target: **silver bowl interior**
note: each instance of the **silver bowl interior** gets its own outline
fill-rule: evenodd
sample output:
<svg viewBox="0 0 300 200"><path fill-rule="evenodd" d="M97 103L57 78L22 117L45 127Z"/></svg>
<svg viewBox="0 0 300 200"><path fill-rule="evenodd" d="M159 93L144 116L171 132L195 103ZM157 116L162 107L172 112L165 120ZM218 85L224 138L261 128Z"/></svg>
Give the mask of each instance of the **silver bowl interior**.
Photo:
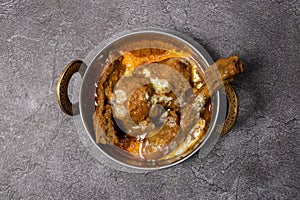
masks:
<svg viewBox="0 0 300 200"><path fill-rule="evenodd" d="M107 62L108 56L113 52L120 49L122 46L143 41L153 41L155 40L169 43L175 46L178 50L182 50L190 54L200 65L203 69L209 67L209 65L213 63L212 60L204 48L189 38L185 36L158 31L136 31L138 32L127 33L120 36L116 39L110 40L96 50L96 54L88 65L83 78L80 93L79 101L81 118L87 133L92 141L98 148L101 152L114 161L125 166L132 168L146 170L154 170L168 167L179 163L187 159L200 149L204 155L208 153L219 136L215 129L216 123L223 120L224 116L220 115L220 96L219 92L215 93L211 98L212 106L212 119L209 125L209 128L203 141L187 156L159 162L151 162L136 158L128 154L115 146L111 145L95 144L95 136L92 116L95 111L95 97L96 85L99 80L102 71ZM224 104L224 99L222 101Z"/></svg>

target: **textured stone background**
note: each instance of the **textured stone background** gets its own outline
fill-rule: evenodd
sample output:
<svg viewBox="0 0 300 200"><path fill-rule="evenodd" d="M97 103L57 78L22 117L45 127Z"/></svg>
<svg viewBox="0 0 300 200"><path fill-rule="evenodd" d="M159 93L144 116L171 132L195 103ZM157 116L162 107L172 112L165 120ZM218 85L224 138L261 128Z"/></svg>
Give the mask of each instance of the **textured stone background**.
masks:
<svg viewBox="0 0 300 200"><path fill-rule="evenodd" d="M1 66L0 81L1 85L0 102L1 106L0 129L0 199L43 199L47 198L62 199L221 199L300 199L300 78L300 9L300 2L279 0L234 1L230 0L194 1L124 0L54 1L0 0L0 60ZM236 125L229 135L220 139L211 153L204 160L194 156L182 164L168 169L146 174L136 174L121 172L102 165L90 154L79 140L72 118L63 114L58 107L55 96L55 87L58 75L66 64L73 59L84 58L101 40L121 31L146 26L174 29L193 38L205 47L215 60L221 57L236 53L247 63L247 71L236 79L234 84L240 99L240 115Z"/></svg>

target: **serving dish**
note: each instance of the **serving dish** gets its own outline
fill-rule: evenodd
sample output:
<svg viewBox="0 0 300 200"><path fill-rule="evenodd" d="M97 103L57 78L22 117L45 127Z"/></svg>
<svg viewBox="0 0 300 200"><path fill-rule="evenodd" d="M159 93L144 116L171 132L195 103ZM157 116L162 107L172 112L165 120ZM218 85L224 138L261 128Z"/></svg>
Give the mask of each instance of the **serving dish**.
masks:
<svg viewBox="0 0 300 200"><path fill-rule="evenodd" d="M220 135L225 135L233 126L238 114L238 101L236 93L229 83L235 74L243 71L242 63L237 56L232 56L226 59L220 59L215 64L204 48L193 40L184 35L173 31L148 29L129 32L119 34L101 43L85 61L75 60L69 63L60 75L57 86L57 97L60 108L68 115L79 115L86 133L95 147L103 154L115 162L127 167L142 170L156 170L172 166L182 162L197 152L204 157L213 147ZM189 109L185 109L186 103L191 104L195 101L190 98L197 99L197 95L188 96L182 104L178 103L179 110L187 113L180 113L181 118L178 120L178 127L183 130L184 125L191 123L187 131L180 131L181 137L176 137L177 133L159 150L149 150L149 138L159 137L166 138L166 133L157 131L151 135L150 131L128 134L132 129L123 128L130 123L126 120L126 125L117 122L125 117L119 117L119 112L113 109L118 101L117 93L132 87L137 90L145 85L145 83L139 83L138 79L131 74L139 74L135 69L142 69L143 80L148 77L149 83L153 89L154 93L151 98L161 92L155 81L168 80L168 88L179 99L181 94L178 89L179 85L184 85L180 82L180 78L176 80L177 71L172 69L182 63L191 66L198 70L203 81L198 88L205 84L207 89L205 99L207 100L200 110L205 110L204 106L209 104L209 115L201 135L196 135L197 130L195 126L203 116ZM79 102L73 105L68 96L68 87L71 77L78 72L82 77L82 82L80 86ZM124 63L114 72L118 73L124 68L123 76L132 83L122 88L125 84L124 79L119 77L113 84L110 93L106 91L108 86L100 88L114 79L108 72L118 64L115 63ZM126 138L140 138L140 140L133 140L137 148L133 146L131 151L128 145L118 145L121 139L115 136L119 133L115 129L125 129ZM150 103L145 111L150 117L151 108L160 103ZM127 94L127 98L124 104L128 105L139 100L129 101L132 92ZM160 102L164 107L163 112L168 113L173 109ZM185 90L202 93L196 89L196 84L194 80L194 88ZM111 79L102 79L108 74ZM103 108L112 105L107 111ZM231 70L238 70L231 75ZM178 59L173 62L169 59ZM134 119L134 115L130 114L131 118ZM153 126L152 119L148 117ZM113 124L109 129L108 124ZM162 74L166 74L162 79ZM183 124L179 122L185 120ZM167 123L163 120L162 124ZM109 94L113 96L108 98ZM169 68L176 62L173 67ZM110 111L110 115L106 114ZM115 142L112 138L116 138Z"/></svg>

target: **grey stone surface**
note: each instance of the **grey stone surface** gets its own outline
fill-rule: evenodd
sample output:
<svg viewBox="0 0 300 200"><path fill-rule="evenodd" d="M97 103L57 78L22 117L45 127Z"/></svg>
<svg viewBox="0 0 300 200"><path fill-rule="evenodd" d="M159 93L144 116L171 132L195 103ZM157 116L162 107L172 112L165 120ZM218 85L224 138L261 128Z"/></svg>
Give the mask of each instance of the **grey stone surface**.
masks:
<svg viewBox="0 0 300 200"><path fill-rule="evenodd" d="M256 1L231 0L193 1L126 0L122 1L112 0L66 1L52 0L46 1L0 0L0 83L1 87L0 106L0 199L187 199L300 199L300 68L300 5L299 1L270 0ZM204 160L194 156L178 166L146 174L136 174L121 172L101 165L80 142L72 119L61 112L56 102L55 89L58 76L66 64L73 59L83 58L104 39L121 31L146 26L173 29L192 37L206 48L215 60L221 57L236 53L243 59L247 66L245 73L239 76L233 84L239 96L240 102L240 114L236 125L229 135L220 139L211 153Z"/></svg>

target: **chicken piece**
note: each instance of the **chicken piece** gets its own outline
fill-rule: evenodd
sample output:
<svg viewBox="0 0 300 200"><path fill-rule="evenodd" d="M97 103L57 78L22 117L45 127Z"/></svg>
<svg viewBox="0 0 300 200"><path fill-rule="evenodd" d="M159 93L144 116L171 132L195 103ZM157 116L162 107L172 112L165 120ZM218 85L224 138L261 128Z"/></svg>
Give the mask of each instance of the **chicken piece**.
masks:
<svg viewBox="0 0 300 200"><path fill-rule="evenodd" d="M228 58L223 58L217 61L202 74L194 69L190 61L184 56L177 52L157 49L141 49L125 53L110 64L106 66L98 83L96 102L96 111L93 116L94 127L96 138L96 143L110 143L118 146L135 156L150 160L163 158L168 159L180 155L185 155L193 146L197 145L205 133L209 117L202 118L200 114L209 100L211 95L223 85L223 81L231 81L236 74L243 72L243 65L239 58L234 55ZM169 81L171 87L174 91L163 90L159 91L155 88L155 84L150 76L143 77L143 81L148 78L150 84L144 85L136 90L132 91L136 83L135 78L130 79L136 67L151 63L157 63L152 66L168 66L174 69L181 74L194 90L187 90L187 87L178 84L180 77L172 76L173 82ZM115 87L123 76L126 78L122 89L129 98L123 101L119 105L121 109L128 105L128 111L124 115L113 116L113 107L116 101L114 91ZM133 123L140 124L146 122L149 127L155 126L157 127L146 129L141 136L139 128L133 133L130 134L123 130L129 130ZM168 74L167 70L157 68L155 71L157 76L154 80L160 81L159 76ZM184 99L184 106L179 107L178 103L175 102L180 99ZM165 120L164 123L152 122L152 119ZM171 99L170 102L165 102L158 97L164 97L161 99ZM164 157L166 147L168 147L168 155ZM155 110L155 104L161 105L158 110ZM122 124L127 129L116 128ZM157 97L157 100L151 102L151 97ZM191 120L191 116L198 116L195 120ZM195 74L199 77L195 82ZM178 95L182 90L185 93ZM147 137L144 132L148 130ZM193 132L192 136L189 132Z"/></svg>

